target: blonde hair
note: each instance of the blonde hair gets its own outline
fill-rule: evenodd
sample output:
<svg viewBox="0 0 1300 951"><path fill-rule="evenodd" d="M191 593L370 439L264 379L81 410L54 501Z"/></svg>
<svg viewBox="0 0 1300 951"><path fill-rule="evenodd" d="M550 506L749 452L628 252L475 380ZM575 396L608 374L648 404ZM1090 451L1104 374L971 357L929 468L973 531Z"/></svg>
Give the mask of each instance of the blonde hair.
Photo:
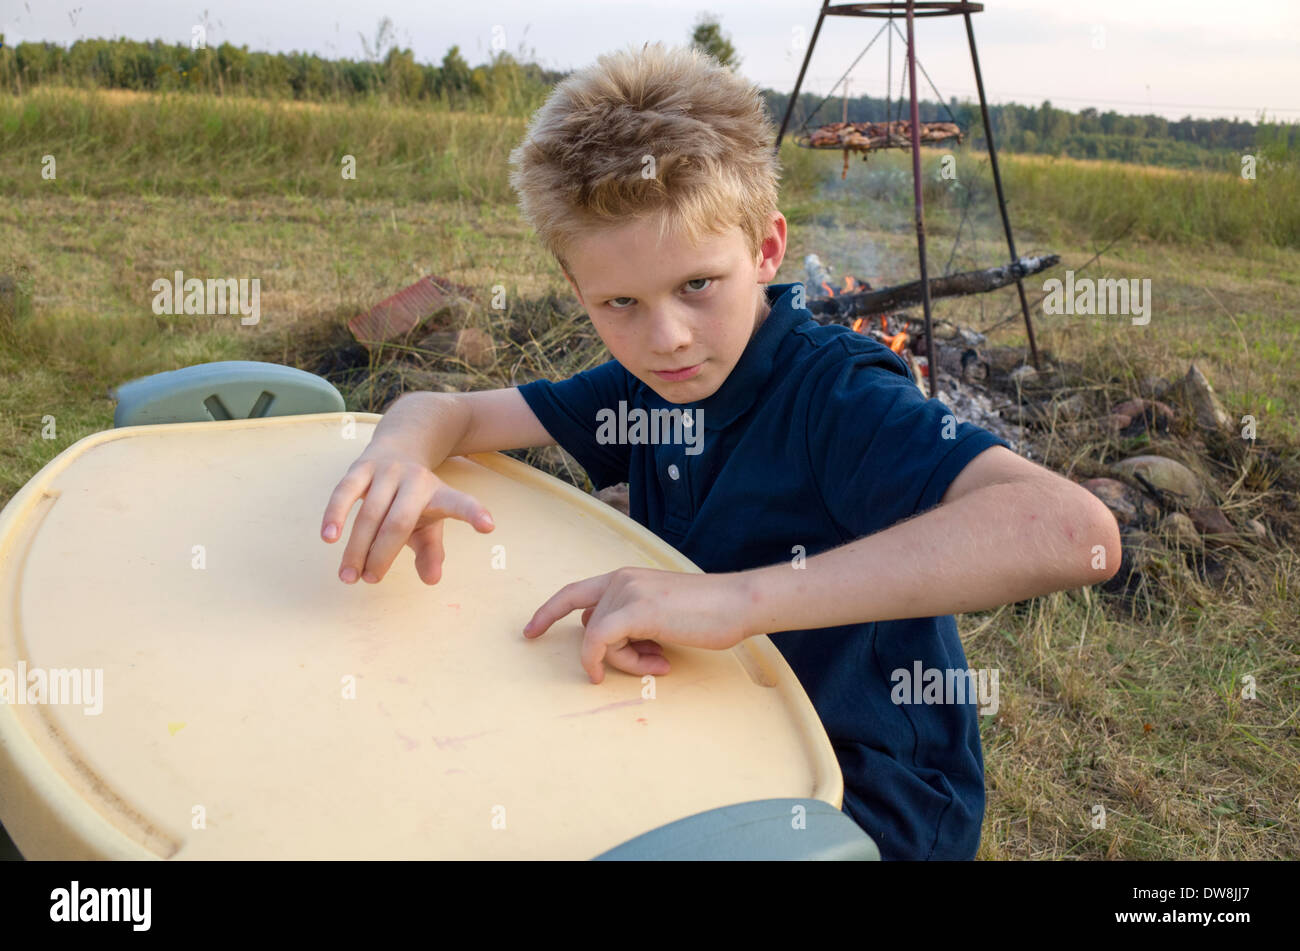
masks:
<svg viewBox="0 0 1300 951"><path fill-rule="evenodd" d="M777 205L780 164L774 149L776 131L757 88L707 54L693 47L666 48L658 42L607 54L560 82L532 118L525 140L510 153L510 183L518 195L522 215L570 277L566 252L574 239L630 218L659 217L659 235L684 235L692 242L738 225L756 258Z"/></svg>

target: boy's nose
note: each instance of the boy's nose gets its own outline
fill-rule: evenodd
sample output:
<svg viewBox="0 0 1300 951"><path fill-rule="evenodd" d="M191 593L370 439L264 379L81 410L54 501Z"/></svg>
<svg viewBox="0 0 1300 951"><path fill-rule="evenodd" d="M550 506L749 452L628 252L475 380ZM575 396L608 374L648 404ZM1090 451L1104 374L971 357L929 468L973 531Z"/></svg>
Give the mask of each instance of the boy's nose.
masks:
<svg viewBox="0 0 1300 951"><path fill-rule="evenodd" d="M663 312L655 315L651 322L648 344L651 351L658 355L668 356L690 345L692 338L691 326L684 320L670 312Z"/></svg>

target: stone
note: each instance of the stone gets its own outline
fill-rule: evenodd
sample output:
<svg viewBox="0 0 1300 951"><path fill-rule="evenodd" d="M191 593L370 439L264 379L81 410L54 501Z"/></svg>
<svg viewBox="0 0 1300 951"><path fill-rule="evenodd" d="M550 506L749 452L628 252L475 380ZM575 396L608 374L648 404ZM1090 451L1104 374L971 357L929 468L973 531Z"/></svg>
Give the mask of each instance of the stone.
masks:
<svg viewBox="0 0 1300 951"><path fill-rule="evenodd" d="M616 509L626 516L630 516L629 487L628 483L620 483L594 492L594 497Z"/></svg>
<svg viewBox="0 0 1300 951"><path fill-rule="evenodd" d="M1154 545L1151 537L1147 532L1134 529L1127 529L1121 533L1121 550L1122 558L1131 563L1133 570L1140 570L1150 563L1154 549Z"/></svg>
<svg viewBox="0 0 1300 951"><path fill-rule="evenodd" d="M1059 417L1068 420L1074 420L1080 418L1086 410L1086 403L1082 393L1076 393L1068 397L1053 401L1053 409Z"/></svg>
<svg viewBox="0 0 1300 951"><path fill-rule="evenodd" d="M1117 434L1128 428L1132 422L1132 417L1125 415L1112 413L1103 418L1102 422L1106 429L1112 433Z"/></svg>
<svg viewBox="0 0 1300 951"><path fill-rule="evenodd" d="M471 327L460 331L455 346L455 356L472 367L479 368L491 367L495 360L495 344L491 336L481 329Z"/></svg>
<svg viewBox="0 0 1300 951"><path fill-rule="evenodd" d="M1115 516L1119 526L1123 527L1137 523L1141 515L1141 506L1136 491L1126 484L1117 480L1103 477L1090 479L1080 484L1100 499Z"/></svg>
<svg viewBox="0 0 1300 951"><path fill-rule="evenodd" d="M1200 506L1207 502L1207 494L1201 479L1182 463L1158 455L1141 455L1117 462L1112 467L1112 471L1130 478L1141 476L1157 488L1176 495L1189 505Z"/></svg>
<svg viewBox="0 0 1300 951"><path fill-rule="evenodd" d="M1146 376L1138 384L1139 392L1145 397L1156 400L1164 399L1171 387L1170 382L1166 379L1154 376Z"/></svg>
<svg viewBox="0 0 1300 951"><path fill-rule="evenodd" d="M1200 544L1200 536L1192 519L1180 512L1172 512L1161 521L1159 528L1168 538L1176 544L1183 547L1194 547Z"/></svg>
<svg viewBox="0 0 1300 951"><path fill-rule="evenodd" d="M1121 564L1115 574L1100 585L1101 590L1118 594L1129 591L1137 580L1134 576L1139 575L1151 562L1152 541L1149 535L1142 531L1124 527L1120 533L1120 546Z"/></svg>
<svg viewBox="0 0 1300 951"><path fill-rule="evenodd" d="M939 363L941 379L965 378L965 370L962 351L952 346L942 346L935 349Z"/></svg>
<svg viewBox="0 0 1300 951"><path fill-rule="evenodd" d="M1022 348L1003 346L994 346L987 349L985 353L986 358L995 372L1003 375L1008 374L1018 366L1024 363L1025 353Z"/></svg>
<svg viewBox="0 0 1300 951"><path fill-rule="evenodd" d="M944 320L934 320L932 317L932 328L935 339L940 340L951 340L957 337L959 333L959 328L951 322Z"/></svg>
<svg viewBox="0 0 1300 951"><path fill-rule="evenodd" d="M1147 429L1152 429L1166 434L1174 420L1174 410L1167 404L1159 401L1146 399L1129 399L1112 408L1112 415L1128 418L1130 422L1124 426L1124 428L1139 420L1145 421Z"/></svg>
<svg viewBox="0 0 1300 951"><path fill-rule="evenodd" d="M1208 380L1193 361L1187 373L1178 386L1178 394L1191 408L1198 425L1207 429L1226 429L1231 427L1233 421L1222 405Z"/></svg>
<svg viewBox="0 0 1300 951"><path fill-rule="evenodd" d="M1021 365L1012 370L1009 374L1009 378L1019 387L1033 384L1037 380L1038 372L1033 366L1027 365Z"/></svg>
<svg viewBox="0 0 1300 951"><path fill-rule="evenodd" d="M963 382L984 382L988 377L990 370L988 362L980 357L979 353L974 348L968 348L961 355L961 367L960 376Z"/></svg>
<svg viewBox="0 0 1300 951"><path fill-rule="evenodd" d="M477 328L466 328L459 330L451 330L437 331L422 338L416 345L421 349L443 356L450 355L474 368L483 368L491 366L495 359L495 343L488 334Z"/></svg>
<svg viewBox="0 0 1300 951"><path fill-rule="evenodd" d="M1188 514L1195 527L1204 535L1217 536L1236 535L1235 528L1219 508L1211 506L1191 508Z"/></svg>

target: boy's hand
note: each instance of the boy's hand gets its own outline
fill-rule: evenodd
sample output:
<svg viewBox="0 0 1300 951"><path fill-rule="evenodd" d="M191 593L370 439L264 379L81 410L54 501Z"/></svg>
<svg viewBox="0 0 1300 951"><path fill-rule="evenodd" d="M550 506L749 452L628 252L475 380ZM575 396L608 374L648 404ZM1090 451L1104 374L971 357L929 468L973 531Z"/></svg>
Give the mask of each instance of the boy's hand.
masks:
<svg viewBox="0 0 1300 951"><path fill-rule="evenodd" d="M375 584L384 577L404 544L413 548L418 576L428 585L439 581L444 558L443 521L447 516L465 521L482 533L493 531L494 523L486 508L472 496L451 488L435 476L429 468L400 451L372 447L361 454L335 488L329 500L322 525L322 537L328 544L337 540L348 514L358 498L366 499L357 516L342 559L339 576L345 583L354 583L358 577Z"/></svg>
<svg viewBox="0 0 1300 951"><path fill-rule="evenodd" d="M669 673L670 666L658 642L719 650L730 648L745 639L745 596L736 575L690 574L634 567L627 567L565 586L538 609L524 629L525 637L537 637L575 609L586 608L582 616L585 631L580 660L593 684L604 681L604 659L620 670L636 675Z"/></svg>

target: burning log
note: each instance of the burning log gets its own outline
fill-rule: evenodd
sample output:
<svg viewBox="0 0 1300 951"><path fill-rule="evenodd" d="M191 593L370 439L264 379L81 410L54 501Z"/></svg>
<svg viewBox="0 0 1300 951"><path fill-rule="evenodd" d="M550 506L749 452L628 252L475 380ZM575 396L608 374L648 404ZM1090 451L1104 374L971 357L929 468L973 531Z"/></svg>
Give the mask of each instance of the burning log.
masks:
<svg viewBox="0 0 1300 951"><path fill-rule="evenodd" d="M839 322L847 318L868 316L919 305L922 301L922 283L918 280L909 283L860 292L837 293L825 298L813 297L806 302L807 309L824 322ZM1023 257L1010 264L979 271L965 272L929 279L931 299L986 292L1012 284L1018 279L1041 272L1059 263L1059 255L1052 254L1038 257Z"/></svg>

